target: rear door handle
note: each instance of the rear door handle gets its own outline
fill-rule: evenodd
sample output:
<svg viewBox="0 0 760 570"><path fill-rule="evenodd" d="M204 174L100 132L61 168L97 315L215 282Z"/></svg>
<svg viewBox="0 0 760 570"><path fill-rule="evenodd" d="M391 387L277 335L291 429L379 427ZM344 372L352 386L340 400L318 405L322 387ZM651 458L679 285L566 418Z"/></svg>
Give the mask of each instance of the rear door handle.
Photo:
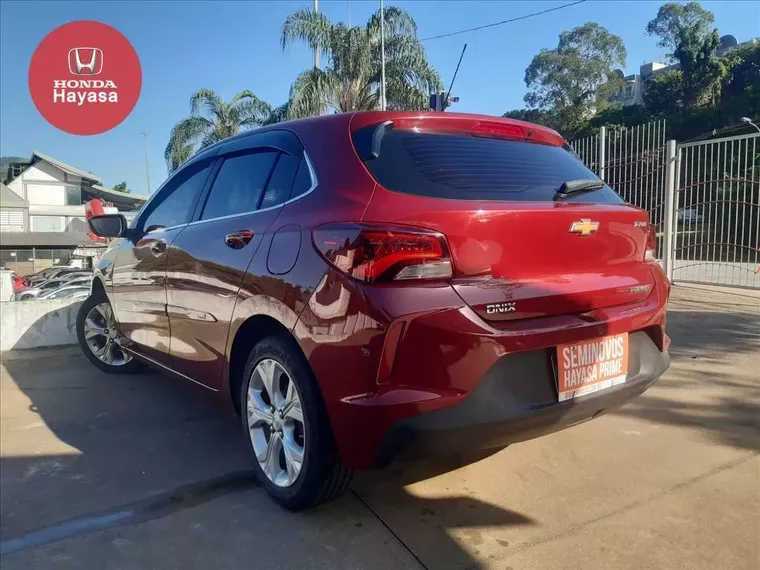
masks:
<svg viewBox="0 0 760 570"><path fill-rule="evenodd" d="M153 255L157 257L161 255L165 251L167 244L166 240L161 239L156 240L150 245L150 249Z"/></svg>
<svg viewBox="0 0 760 570"><path fill-rule="evenodd" d="M254 236L254 232L250 230L240 230L227 234L225 237L225 244L234 249L241 249L247 245L251 241Z"/></svg>

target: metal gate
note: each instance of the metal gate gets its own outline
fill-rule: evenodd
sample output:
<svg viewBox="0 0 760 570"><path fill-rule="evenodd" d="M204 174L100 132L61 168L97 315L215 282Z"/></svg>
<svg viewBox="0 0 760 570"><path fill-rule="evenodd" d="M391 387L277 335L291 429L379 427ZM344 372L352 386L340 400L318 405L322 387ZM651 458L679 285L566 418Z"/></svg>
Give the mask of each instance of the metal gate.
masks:
<svg viewBox="0 0 760 570"><path fill-rule="evenodd" d="M675 141L666 141L665 121L656 121L630 128L601 129L598 135L572 141L570 145L582 161L628 202L647 210L658 231L658 256L671 280L756 288L760 288L760 133L750 134L677 145Z"/></svg>
<svg viewBox="0 0 760 570"><path fill-rule="evenodd" d="M670 273L673 280L755 288L760 286L760 133L755 133L678 145L672 230L674 234Z"/></svg>

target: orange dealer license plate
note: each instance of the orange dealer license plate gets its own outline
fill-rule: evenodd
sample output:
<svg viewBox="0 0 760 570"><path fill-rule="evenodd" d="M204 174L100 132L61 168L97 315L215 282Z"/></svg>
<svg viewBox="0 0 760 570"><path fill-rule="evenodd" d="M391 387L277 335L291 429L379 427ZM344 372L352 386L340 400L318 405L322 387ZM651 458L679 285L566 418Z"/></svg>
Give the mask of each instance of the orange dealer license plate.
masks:
<svg viewBox="0 0 760 570"><path fill-rule="evenodd" d="M558 400L562 401L590 394L625 382L628 364L628 333L557 346L557 374Z"/></svg>

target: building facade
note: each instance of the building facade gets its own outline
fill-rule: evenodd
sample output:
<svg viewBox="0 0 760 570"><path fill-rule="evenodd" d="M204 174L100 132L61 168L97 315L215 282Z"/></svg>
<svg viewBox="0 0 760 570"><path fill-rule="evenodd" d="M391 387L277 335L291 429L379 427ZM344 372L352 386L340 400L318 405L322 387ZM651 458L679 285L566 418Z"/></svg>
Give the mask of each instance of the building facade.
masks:
<svg viewBox="0 0 760 570"><path fill-rule="evenodd" d="M104 187L99 177L71 166L39 152L35 151L30 160L10 164L8 168L8 184L0 187L0 262L21 274L33 272L52 265L64 264L74 257L92 258L103 246L89 240L85 214L85 203L96 198L104 201L106 213L122 213L130 221L146 201L146 197L116 191Z"/></svg>

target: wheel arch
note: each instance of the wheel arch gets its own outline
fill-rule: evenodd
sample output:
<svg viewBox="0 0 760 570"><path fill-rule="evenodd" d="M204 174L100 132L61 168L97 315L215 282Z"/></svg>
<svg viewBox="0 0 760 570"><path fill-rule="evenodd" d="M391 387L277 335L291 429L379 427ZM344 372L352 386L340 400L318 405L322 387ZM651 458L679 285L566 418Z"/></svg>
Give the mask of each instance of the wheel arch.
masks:
<svg viewBox="0 0 760 570"><path fill-rule="evenodd" d="M237 329L231 344L227 380L227 387L232 404L236 412L241 414L240 390L243 373L249 353L256 343L268 336L277 336L289 342L300 352L308 366L308 361L296 338L289 329L274 317L264 314L259 314L248 317Z"/></svg>
<svg viewBox="0 0 760 570"><path fill-rule="evenodd" d="M91 289L91 297L97 294L101 294L107 298L107 290L100 274L95 274L93 277Z"/></svg>

